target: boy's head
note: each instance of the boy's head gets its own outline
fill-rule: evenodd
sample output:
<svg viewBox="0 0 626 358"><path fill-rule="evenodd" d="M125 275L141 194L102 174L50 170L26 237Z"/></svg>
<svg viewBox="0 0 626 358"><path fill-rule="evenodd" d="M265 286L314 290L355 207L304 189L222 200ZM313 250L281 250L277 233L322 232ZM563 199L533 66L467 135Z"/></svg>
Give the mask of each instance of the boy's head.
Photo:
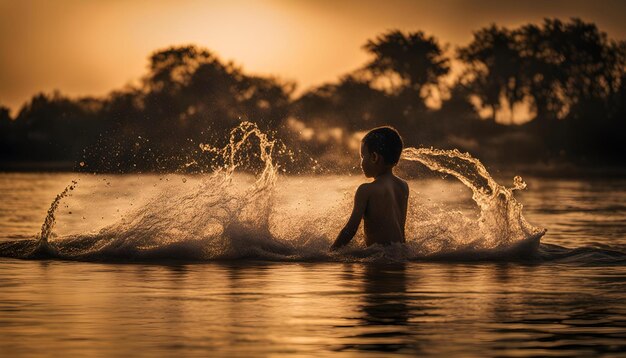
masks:
<svg viewBox="0 0 626 358"><path fill-rule="evenodd" d="M371 129L362 139L362 156L368 155L373 163L362 163L365 172L365 165L370 166L374 164L377 164L381 166L394 166L398 163L403 147L403 142L398 132L394 128L387 126ZM376 168L368 168L370 172Z"/></svg>

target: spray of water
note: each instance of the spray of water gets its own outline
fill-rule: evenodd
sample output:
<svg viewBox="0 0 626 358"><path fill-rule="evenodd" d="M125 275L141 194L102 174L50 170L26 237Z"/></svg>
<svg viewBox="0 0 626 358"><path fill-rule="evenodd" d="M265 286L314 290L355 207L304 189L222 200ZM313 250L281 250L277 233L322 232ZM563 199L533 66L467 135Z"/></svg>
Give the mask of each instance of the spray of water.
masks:
<svg viewBox="0 0 626 358"><path fill-rule="evenodd" d="M57 251L61 257L87 259L111 259L130 260L179 258L189 260L223 259L258 256L260 251L279 254L288 253L289 246L271 235L269 220L271 216L278 166L273 160L273 153L276 142L271 140L252 123L245 122L230 132L230 142L223 148L216 148L202 143L199 148L211 155L217 155L224 164L210 175L197 178L183 179L187 186L176 191L168 188L160 192L138 208L126 214L123 219L103 228L96 233L75 235L56 241ZM240 166L251 138L255 138L257 154L263 165L256 177L246 174L235 176L235 170Z"/></svg>
<svg viewBox="0 0 626 358"><path fill-rule="evenodd" d="M278 212L280 194L288 190L278 177L279 165L274 161L276 143L251 122L245 122L231 131L229 143L223 148L216 148L208 144L200 144L200 149L207 155L215 156L221 165L208 175L197 176L181 187L165 187L137 208L125 214L121 219L94 232L68 235L49 241L55 221L55 213L60 201L74 188L75 181L54 199L44 223L37 242L0 245L0 255L5 256L27 257L51 256L68 259L89 260L150 260L154 259L215 260L250 258L268 260L320 260L324 261L415 260L456 256L463 259L505 257L521 245L536 247L544 230L533 227L522 217L522 205L513 198L513 191L523 189L526 184L517 176L512 189L497 184L478 160L458 151L406 148L402 156L406 160L441 173L454 176L470 189L480 212L479 219L474 220L456 211L424 205L412 194L407 221L407 244L364 248L358 236L351 246L331 254L327 249L348 214L351 194L337 205L321 210L298 208ZM251 153L262 164L257 174L240 173L236 170L251 157ZM308 178L312 182L324 182L324 178Z"/></svg>
<svg viewBox="0 0 626 358"><path fill-rule="evenodd" d="M47 243L56 222L55 213L62 199L66 197L74 189L77 184L77 181L72 181L72 184L68 185L62 192L57 195L51 204L47 212L47 215L42 225L41 230L39 236L39 240L41 244Z"/></svg>
<svg viewBox="0 0 626 358"><path fill-rule="evenodd" d="M472 220L455 211L440 212L434 215L438 222L434 225L429 223L430 227L445 228L436 233L420 224L425 218L433 218L433 211L427 212L413 206L410 215L409 225L413 230L413 246L425 255L446 256L450 254L466 253L468 251L484 252L490 249L491 253L513 249L518 250L522 246L531 251L538 247L540 238L545 234L545 229L537 228L528 223L522 214L522 205L513 196L514 190L522 190L526 188L526 184L521 177L515 176L512 188L507 188L499 184L493 179L480 161L466 153L462 153L457 150L446 150L419 148L406 148L403 152L403 160L420 163L432 170L443 174L452 175L472 191L472 197L479 209L479 220Z"/></svg>

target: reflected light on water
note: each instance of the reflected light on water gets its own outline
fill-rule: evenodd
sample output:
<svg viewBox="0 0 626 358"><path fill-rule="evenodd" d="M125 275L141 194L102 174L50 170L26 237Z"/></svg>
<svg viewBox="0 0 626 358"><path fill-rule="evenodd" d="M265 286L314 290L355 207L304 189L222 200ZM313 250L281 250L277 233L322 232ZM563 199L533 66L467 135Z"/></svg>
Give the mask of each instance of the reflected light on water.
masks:
<svg viewBox="0 0 626 358"><path fill-rule="evenodd" d="M290 264L238 263L183 265L122 265L4 260L0 271L2 326L0 344L10 354L41 353L54 349L57 354L89 354L124 355L139 351L148 354L195 354L206 352L223 355L270 354L317 354L325 352L392 352L442 355L472 352L478 355L535 355L595 353L623 349L626 329L626 308L621 300L626 274L623 268L564 267L557 265L531 266L512 264L424 264L414 263L394 265L324 263L320 264Z"/></svg>

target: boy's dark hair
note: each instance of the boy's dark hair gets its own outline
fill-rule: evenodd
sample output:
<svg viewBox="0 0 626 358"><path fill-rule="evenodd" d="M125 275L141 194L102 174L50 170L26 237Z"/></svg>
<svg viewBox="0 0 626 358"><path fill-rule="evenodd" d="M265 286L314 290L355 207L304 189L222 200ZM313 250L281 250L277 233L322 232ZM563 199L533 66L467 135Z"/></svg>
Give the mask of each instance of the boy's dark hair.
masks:
<svg viewBox="0 0 626 358"><path fill-rule="evenodd" d="M382 156L386 164L394 165L398 163L403 149L403 141L396 129L389 126L384 126L382 127L378 127L371 130L363 137L362 141L370 153L375 152Z"/></svg>

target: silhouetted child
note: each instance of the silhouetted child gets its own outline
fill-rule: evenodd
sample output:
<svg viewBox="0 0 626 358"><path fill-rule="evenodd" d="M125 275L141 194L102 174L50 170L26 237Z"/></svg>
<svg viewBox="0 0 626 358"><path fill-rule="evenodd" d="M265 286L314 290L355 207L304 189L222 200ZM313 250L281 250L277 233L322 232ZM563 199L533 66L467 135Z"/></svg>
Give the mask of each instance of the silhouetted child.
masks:
<svg viewBox="0 0 626 358"><path fill-rule="evenodd" d="M361 145L361 165L364 175L369 178L374 178L373 182L361 184L356 191L353 210L348 222L330 248L334 250L348 244L357 231L362 218L364 221L365 242L367 246L378 244L384 245L396 242L405 242L405 225L409 193L408 183L393 174L393 167L398 163L403 147L403 143L399 133L392 127L379 127L368 132L362 140Z"/></svg>

